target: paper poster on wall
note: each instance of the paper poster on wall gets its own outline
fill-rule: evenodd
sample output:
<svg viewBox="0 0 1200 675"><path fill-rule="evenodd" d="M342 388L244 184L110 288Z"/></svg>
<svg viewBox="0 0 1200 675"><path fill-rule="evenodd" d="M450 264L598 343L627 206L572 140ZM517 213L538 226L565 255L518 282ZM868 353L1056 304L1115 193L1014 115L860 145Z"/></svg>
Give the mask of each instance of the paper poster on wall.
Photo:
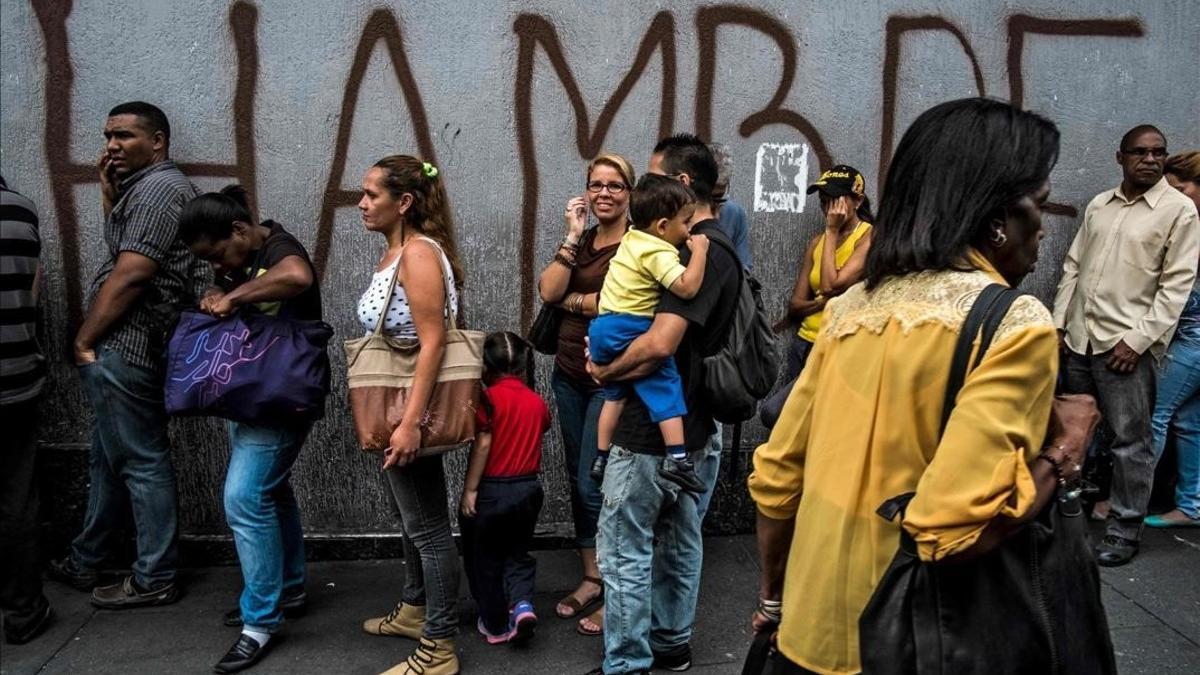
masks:
<svg viewBox="0 0 1200 675"><path fill-rule="evenodd" d="M756 153L754 197L753 205L754 211L770 213L780 211L803 213L805 202L808 173L807 169L808 145L803 143L784 144L772 143L762 143Z"/></svg>

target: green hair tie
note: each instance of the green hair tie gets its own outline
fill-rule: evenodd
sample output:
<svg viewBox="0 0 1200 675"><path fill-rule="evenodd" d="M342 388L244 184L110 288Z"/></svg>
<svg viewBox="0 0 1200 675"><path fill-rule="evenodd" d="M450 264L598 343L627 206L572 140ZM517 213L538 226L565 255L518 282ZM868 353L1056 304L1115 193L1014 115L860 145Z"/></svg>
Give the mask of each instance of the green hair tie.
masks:
<svg viewBox="0 0 1200 675"><path fill-rule="evenodd" d="M428 178L432 180L438 176L438 170L435 166L425 161L422 165L422 171L424 175Z"/></svg>

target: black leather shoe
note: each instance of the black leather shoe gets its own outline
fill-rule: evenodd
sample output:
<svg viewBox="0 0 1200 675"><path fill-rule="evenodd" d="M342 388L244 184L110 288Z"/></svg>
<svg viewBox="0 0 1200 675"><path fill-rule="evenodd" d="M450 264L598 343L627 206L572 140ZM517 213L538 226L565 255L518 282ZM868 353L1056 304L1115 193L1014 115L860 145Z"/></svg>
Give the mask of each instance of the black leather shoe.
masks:
<svg viewBox="0 0 1200 675"><path fill-rule="evenodd" d="M590 475L597 484L601 484L603 481L606 467L608 460L608 453L598 453L590 468Z"/></svg>
<svg viewBox="0 0 1200 675"><path fill-rule="evenodd" d="M47 570L47 577L70 586L81 591L92 591L97 585L99 576L96 571L78 567L69 554L61 559L50 561Z"/></svg>
<svg viewBox="0 0 1200 675"><path fill-rule="evenodd" d="M53 613L49 604L44 596L39 596L37 606L24 620L19 622L15 621L16 613L6 611L4 631L5 641L10 644L19 645L29 642L44 632L51 622Z"/></svg>
<svg viewBox="0 0 1200 675"><path fill-rule="evenodd" d="M1115 567L1127 564L1137 555L1139 548L1139 542L1114 535L1106 535L1101 542L1095 549L1097 565L1108 567Z"/></svg>
<svg viewBox="0 0 1200 675"><path fill-rule="evenodd" d="M265 646L259 644L256 640L245 634L240 634L237 641L217 664L212 669L217 673L232 673L246 669L254 665L263 658L268 648L275 640L269 640Z"/></svg>
<svg viewBox="0 0 1200 675"><path fill-rule="evenodd" d="M668 455L663 460L658 472L661 477L679 485L682 489L696 493L701 493L705 491L705 486L699 479L695 472L694 464L690 458L675 459Z"/></svg>
<svg viewBox="0 0 1200 675"><path fill-rule="evenodd" d="M281 609L285 618L292 619L298 618L304 615L307 609L307 595L302 589L299 593L283 597L280 603ZM223 617L223 625L230 627L241 627L243 624L240 607L228 611Z"/></svg>

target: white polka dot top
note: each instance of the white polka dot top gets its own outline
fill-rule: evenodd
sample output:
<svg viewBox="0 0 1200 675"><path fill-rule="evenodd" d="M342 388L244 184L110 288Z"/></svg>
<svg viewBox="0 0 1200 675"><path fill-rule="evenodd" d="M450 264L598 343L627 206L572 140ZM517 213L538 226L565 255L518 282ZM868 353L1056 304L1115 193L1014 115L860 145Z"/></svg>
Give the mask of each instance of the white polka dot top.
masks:
<svg viewBox="0 0 1200 675"><path fill-rule="evenodd" d="M367 334L373 333L381 312L386 304L386 315L383 328L385 335L403 339L418 339L405 289L401 284L397 284L388 303L389 284L394 277L401 256L397 256L395 260L385 269L374 274L370 285L360 297L357 307L357 314L361 324ZM448 307L457 307L458 299L453 274L446 256L432 239L421 237L433 244L441 255L443 269L447 282Z"/></svg>

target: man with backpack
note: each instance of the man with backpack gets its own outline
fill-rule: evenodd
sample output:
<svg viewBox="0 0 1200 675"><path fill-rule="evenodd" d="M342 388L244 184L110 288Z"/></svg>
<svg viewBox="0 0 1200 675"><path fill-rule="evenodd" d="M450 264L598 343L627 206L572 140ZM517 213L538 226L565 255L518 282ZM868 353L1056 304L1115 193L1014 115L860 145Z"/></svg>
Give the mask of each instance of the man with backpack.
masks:
<svg viewBox="0 0 1200 675"><path fill-rule="evenodd" d="M664 451L662 435L638 397L630 397L618 424L603 487L604 497L596 552L605 583L605 657L602 667L591 672L607 674L648 672L652 668L684 671L691 663L690 641L698 594L702 559L701 512L715 486L721 448L710 443L715 431L713 404L705 389L704 360L725 349L743 286L741 267L730 243L717 227L712 204L712 190L717 178L717 165L708 147L697 137L683 133L658 142L650 161L649 172L673 177L690 186L698 199L691 232L706 234L715 244L708 248L706 270L700 291L689 301L664 293L649 330L630 344L623 355L603 367L589 362L589 370L599 381L628 381L653 370L663 358L674 355L682 380L688 414L684 417L685 445L706 488L703 494L690 493L656 477ZM691 253L683 249L680 260L686 265Z"/></svg>

